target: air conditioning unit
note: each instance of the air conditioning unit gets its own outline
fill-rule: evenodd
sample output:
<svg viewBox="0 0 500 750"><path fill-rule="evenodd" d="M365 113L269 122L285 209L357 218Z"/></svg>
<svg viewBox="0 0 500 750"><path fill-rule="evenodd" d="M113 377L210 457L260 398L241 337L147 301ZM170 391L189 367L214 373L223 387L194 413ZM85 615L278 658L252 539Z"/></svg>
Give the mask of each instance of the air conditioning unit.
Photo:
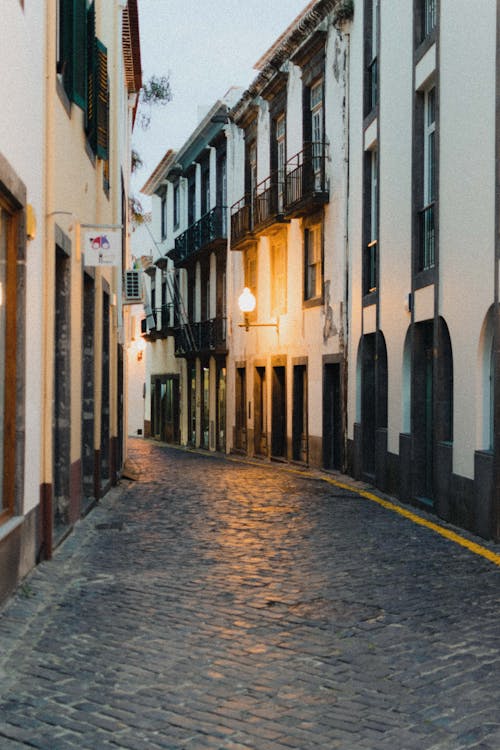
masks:
<svg viewBox="0 0 500 750"><path fill-rule="evenodd" d="M141 270L125 270L124 287L124 304L130 304L137 303L142 301L141 276Z"/></svg>

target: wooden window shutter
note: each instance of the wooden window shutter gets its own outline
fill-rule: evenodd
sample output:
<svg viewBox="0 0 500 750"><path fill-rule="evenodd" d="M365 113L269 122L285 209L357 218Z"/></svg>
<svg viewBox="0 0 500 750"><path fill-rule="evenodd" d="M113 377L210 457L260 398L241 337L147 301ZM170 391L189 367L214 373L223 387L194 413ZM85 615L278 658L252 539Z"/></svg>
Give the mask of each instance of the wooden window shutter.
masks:
<svg viewBox="0 0 500 750"><path fill-rule="evenodd" d="M60 56L58 72L62 75L63 85L69 99L85 110L87 101L86 92L86 57L87 19L86 0L60 0Z"/></svg>
<svg viewBox="0 0 500 750"><path fill-rule="evenodd" d="M87 77L86 73L87 19L87 15L86 0L73 0L73 54L72 58L73 74L73 93L72 98L74 102L85 111L87 101L86 92Z"/></svg>
<svg viewBox="0 0 500 750"><path fill-rule="evenodd" d="M97 48L97 74L96 78L97 88L97 156L102 159L108 160L109 144L109 84L108 79L107 48L98 40L96 40Z"/></svg>
<svg viewBox="0 0 500 750"><path fill-rule="evenodd" d="M97 114L96 97L97 93L96 86L96 49L95 26L95 6L92 2L87 12L87 97L86 120L86 133L89 144L94 154L97 152Z"/></svg>

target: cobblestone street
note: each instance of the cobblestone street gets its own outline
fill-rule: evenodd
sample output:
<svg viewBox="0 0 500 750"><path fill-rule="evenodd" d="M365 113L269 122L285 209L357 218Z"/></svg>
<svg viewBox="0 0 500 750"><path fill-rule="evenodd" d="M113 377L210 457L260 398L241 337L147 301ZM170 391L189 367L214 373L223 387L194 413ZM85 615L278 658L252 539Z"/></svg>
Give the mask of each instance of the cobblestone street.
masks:
<svg viewBox="0 0 500 750"><path fill-rule="evenodd" d="M82 521L49 562L41 564L0 612L0 750L24 748L99 750L106 748L218 750L363 750L498 750L500 746L500 569L495 564L354 493L281 466L230 460L133 440L130 454L141 472L138 481L123 481Z"/></svg>

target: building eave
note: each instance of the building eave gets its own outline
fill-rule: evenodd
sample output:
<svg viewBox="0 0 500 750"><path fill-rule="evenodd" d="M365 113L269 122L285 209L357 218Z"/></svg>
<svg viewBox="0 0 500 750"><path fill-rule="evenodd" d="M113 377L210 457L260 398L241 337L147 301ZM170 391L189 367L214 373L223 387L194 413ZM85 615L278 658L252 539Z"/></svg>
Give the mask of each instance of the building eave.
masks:
<svg viewBox="0 0 500 750"><path fill-rule="evenodd" d="M176 160L176 152L170 148L155 168L146 182L140 191L144 195L151 196L156 193L158 189L164 180L168 171Z"/></svg>
<svg viewBox="0 0 500 750"><path fill-rule="evenodd" d="M286 61L290 59L308 37L329 14L340 4L342 0L313 0L259 60L255 67L261 71L230 112L230 118L237 122L241 119L245 111L269 84Z"/></svg>

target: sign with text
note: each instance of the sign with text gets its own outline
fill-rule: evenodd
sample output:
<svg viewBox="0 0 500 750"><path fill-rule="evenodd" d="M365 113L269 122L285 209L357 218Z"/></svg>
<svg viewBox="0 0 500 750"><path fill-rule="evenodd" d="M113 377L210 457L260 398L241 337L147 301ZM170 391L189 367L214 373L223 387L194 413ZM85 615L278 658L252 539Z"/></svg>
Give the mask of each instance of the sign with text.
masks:
<svg viewBox="0 0 500 750"><path fill-rule="evenodd" d="M85 261L85 266L120 266L122 253L122 235L120 231L104 231L96 229L96 230L85 233L84 251Z"/></svg>

